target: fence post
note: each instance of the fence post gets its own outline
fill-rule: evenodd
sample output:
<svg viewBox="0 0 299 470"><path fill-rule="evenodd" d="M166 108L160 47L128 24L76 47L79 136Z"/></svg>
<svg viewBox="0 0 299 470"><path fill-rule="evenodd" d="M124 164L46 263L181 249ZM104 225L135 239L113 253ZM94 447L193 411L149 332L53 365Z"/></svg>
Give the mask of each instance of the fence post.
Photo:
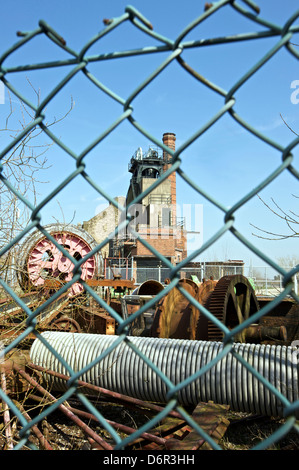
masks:
<svg viewBox="0 0 299 470"><path fill-rule="evenodd" d="M161 260L158 265L158 280L161 284L161 269L162 265L161 264Z"/></svg>
<svg viewBox="0 0 299 470"><path fill-rule="evenodd" d="M294 276L294 290L297 296L298 292L298 277L297 279L298 274L296 273ZM296 267L294 263L293 268L295 268Z"/></svg>

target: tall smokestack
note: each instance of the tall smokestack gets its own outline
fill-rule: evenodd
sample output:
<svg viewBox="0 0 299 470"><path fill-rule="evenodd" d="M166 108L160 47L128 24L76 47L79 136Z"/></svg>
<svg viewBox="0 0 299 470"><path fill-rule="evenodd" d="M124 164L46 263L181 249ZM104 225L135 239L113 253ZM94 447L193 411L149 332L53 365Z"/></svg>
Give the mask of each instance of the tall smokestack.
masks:
<svg viewBox="0 0 299 470"><path fill-rule="evenodd" d="M168 180L170 181L171 187L171 193L172 215L172 224L176 226L176 173L175 171L169 175ZM165 133L164 132L162 142L163 140L163 144L170 148L171 150L175 151L175 147L176 135L173 133ZM165 162L165 166L164 167L165 171L169 168L171 167L170 161L172 156L165 151L163 149L163 158Z"/></svg>

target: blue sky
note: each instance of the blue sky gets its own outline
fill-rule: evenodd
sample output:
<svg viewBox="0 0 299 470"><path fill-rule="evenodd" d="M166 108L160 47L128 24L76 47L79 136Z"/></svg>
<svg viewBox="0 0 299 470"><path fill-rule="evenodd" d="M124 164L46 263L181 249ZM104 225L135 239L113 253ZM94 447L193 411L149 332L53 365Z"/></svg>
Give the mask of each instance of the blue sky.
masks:
<svg viewBox="0 0 299 470"><path fill-rule="evenodd" d="M281 161L281 153L252 136L229 116L225 115L181 154L182 168L200 187L227 207L232 206L277 167ZM174 132L177 137L177 148L181 145L212 117L224 105L224 98L197 82L174 60L148 87L132 101L134 119L159 140L165 132ZM17 41L16 31L29 31L36 28L40 19L44 20L58 32L72 49L80 51L87 41L104 28L102 19L117 17L123 14L128 3L122 0L108 1L57 1L47 2L12 0L1 6L0 28L1 34L0 50L1 54ZM280 113L295 131L299 132L299 104L291 103L292 82L299 79L298 61L283 48L236 93L235 111L250 124L280 145L286 146L296 137L281 120ZM122 113L122 107L98 90L81 74L77 74L47 106L46 115L48 121L61 116L67 111L72 97L76 105L68 117L51 129L78 155ZM276 44L279 37L186 49L182 56L196 71L227 91L259 60ZM151 143L126 120L86 157L86 170L98 184L113 197L126 194L129 182L128 163L138 146L147 149ZM110 60L89 64L88 68L101 82L123 98L127 98L161 63L170 54L165 52ZM258 198L256 196L235 213L236 227L245 237L273 259L298 253L298 243L295 238L284 241L264 241L253 236L252 224L273 232L287 232L286 226L265 207ZM173 40L196 18L203 13L204 1L137 0L130 3L153 23L154 31ZM77 178L54 199L42 212L44 225L62 217L69 221L74 217L75 223L90 219L106 204L102 197L81 178ZM228 5L198 26L183 40L189 41L264 30L266 29L241 16ZM92 46L87 55L143 48L160 44L127 22ZM7 74L7 79L34 103L34 93L27 80L40 90L43 99L69 71L68 66ZM7 59L4 67L63 59L69 56L41 34ZM207 241L223 224L223 212L192 190L182 179L177 177L177 198L179 204L203 204L203 241ZM269 204L272 197L283 209L298 212L298 182L289 172L285 172L259 194ZM74 161L54 144L47 154L50 168L40 176L49 183L39 185L40 201L74 169ZM202 255L201 260L243 259L256 265L265 265L229 232ZM260 0L261 17L281 27L298 8L297 0L276 1ZM0 106L0 126L4 127L9 108L6 91L5 103ZM295 148L294 166L298 165L298 148ZM1 134L0 148L7 142ZM299 33L292 40L299 45ZM190 247L195 246L190 235ZM16 102L15 120L19 107ZM192 224L190 230L199 230Z"/></svg>

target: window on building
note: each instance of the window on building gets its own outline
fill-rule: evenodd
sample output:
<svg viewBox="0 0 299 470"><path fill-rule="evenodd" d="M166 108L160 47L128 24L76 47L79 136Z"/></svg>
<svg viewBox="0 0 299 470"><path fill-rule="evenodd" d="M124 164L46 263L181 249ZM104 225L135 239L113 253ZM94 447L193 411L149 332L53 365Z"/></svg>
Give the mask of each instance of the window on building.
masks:
<svg viewBox="0 0 299 470"><path fill-rule="evenodd" d="M167 207L163 207L162 210L162 215L161 226L163 227L167 226L171 226L171 209Z"/></svg>

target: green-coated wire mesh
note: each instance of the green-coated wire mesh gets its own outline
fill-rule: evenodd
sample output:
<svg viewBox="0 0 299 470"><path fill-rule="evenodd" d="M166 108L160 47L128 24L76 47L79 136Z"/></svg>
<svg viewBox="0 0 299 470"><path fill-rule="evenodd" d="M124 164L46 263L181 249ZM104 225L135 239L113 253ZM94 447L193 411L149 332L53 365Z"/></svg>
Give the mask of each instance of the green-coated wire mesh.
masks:
<svg viewBox="0 0 299 470"><path fill-rule="evenodd" d="M0 395L18 419L22 427L19 441L15 448L20 449L25 445L30 445L29 438L32 427L56 409L59 404L75 394L110 434L115 443L113 448L121 449L138 437L141 433L150 429L171 410L178 410L190 425L217 450L219 446L204 432L178 403L176 397L178 391L204 373L225 355L232 354L259 380L264 380L257 371L232 350L234 336L251 323L259 320L289 294L298 302L293 283L293 276L299 271L298 266L288 272L258 249L237 230L234 223L234 213L284 172L288 172L298 180L298 172L293 165L293 149L298 145L299 136L285 147L270 139L243 119L235 110L236 94L244 84L282 48L286 48L296 61L299 56L298 50L291 42L293 35L299 31L299 27L294 24L299 15L299 10L282 26L272 24L258 16L258 7L250 0L237 1L221 0L211 5L174 40L163 36L153 30L150 21L133 7L127 6L124 14L107 22L106 26L77 52L68 47L61 36L44 21L40 21L36 30L18 33L21 39L0 57L0 78L8 89L34 112L34 119L0 153L0 161L33 129L38 127L69 156L74 165L68 177L39 203L36 207L1 174L1 181L31 212L31 221L23 231L19 233L1 250L0 255L4 256L34 229L38 230L63 252L75 265L73 278L42 305L32 311L4 280L0 279L1 286L23 309L27 315L26 328L19 336L2 350L3 356L16 347L31 333L47 344L36 329L37 316L74 283L80 282L88 293L113 316L119 325L115 346L124 341L146 361L150 361L127 339L128 325L144 311L141 309L125 320L103 301L89 285L81 279L81 267L88 257L101 250L108 240L107 238L82 259L78 261L72 258L45 229L41 224L41 213L47 203L76 178L81 177L101 195L126 214L126 208L119 205L97 182L86 170L85 157L122 123L126 120L136 129L172 157L171 166L152 186L133 200L132 204L138 203L173 172L208 201L222 211L224 219L222 227L202 246L185 259L175 266L136 232L132 234L170 270L170 283L165 290L158 295L155 301L165 295L175 286L205 315L224 332L222 353L204 370L200 370L184 383L175 386L150 362L154 372L164 380L168 387L168 403L165 410L140 428L132 435L122 440L118 432L109 425L101 414L78 389L77 382L83 371L74 373L60 356L59 359L69 372L71 377L68 391L54 404L48 407L29 423L13 401L0 388ZM283 279L284 290L273 302L260 310L252 317L232 330L228 329L179 285L179 271L229 231L250 250L280 274ZM281 164L245 196L238 200L229 208L199 186L181 167L184 151L225 115L229 115L246 131L281 153ZM134 99L173 62L177 62L184 72L223 98L223 104L215 115L174 151L168 148L141 126L134 116ZM66 146L45 123L45 108L77 74L83 74L95 87L121 106L122 111L114 122L79 154ZM182 57L182 51L208 46L213 43L224 44L252 39L257 40L265 37L277 38L276 44L227 91L197 73ZM133 55L160 54L167 55L156 69L126 98L120 97L96 78L89 70L89 64L119 57L125 58ZM222 8L231 8L256 24L263 27L262 31L209 40L185 41L186 35L202 22ZM9 76L14 72L25 70L38 70L63 66L67 68L66 74L39 105L35 106L10 83ZM157 41L159 45L130 51L115 52L109 55L101 54L89 56L88 51L96 43L125 22L130 22L137 28ZM5 66L8 57L38 36L45 36L67 54L67 58L54 61L10 67ZM259 444L258 448L265 448L277 441L291 429L298 431L295 414L299 407L299 402L291 403L268 383L267 387L282 400L286 420L276 432ZM130 219L128 215L114 233L129 226Z"/></svg>

